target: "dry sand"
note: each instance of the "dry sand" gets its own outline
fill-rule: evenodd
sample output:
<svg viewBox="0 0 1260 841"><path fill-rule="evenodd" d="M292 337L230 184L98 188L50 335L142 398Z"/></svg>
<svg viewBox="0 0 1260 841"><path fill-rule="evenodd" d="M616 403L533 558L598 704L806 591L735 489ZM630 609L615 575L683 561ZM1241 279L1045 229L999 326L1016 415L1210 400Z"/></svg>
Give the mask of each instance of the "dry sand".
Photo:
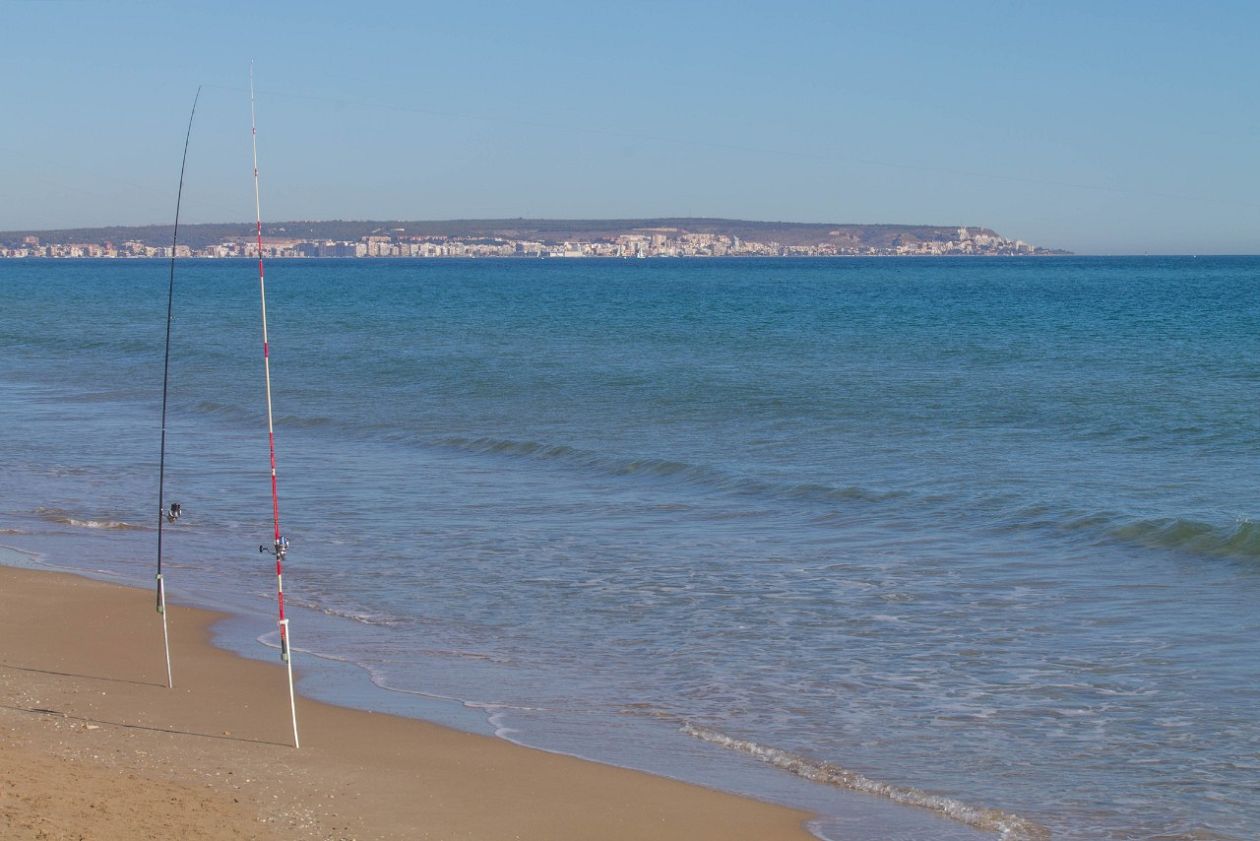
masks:
<svg viewBox="0 0 1260 841"><path fill-rule="evenodd" d="M177 688L165 689L160 620L154 611L152 593L58 573L0 568L0 838L104 841L148 839L535 839L541 841L808 839L804 813L649 775L539 751L410 719L342 708L298 698L303 747L296 751L283 742L290 732L282 666L239 658L211 647L208 630L218 615L173 605L169 614Z"/></svg>

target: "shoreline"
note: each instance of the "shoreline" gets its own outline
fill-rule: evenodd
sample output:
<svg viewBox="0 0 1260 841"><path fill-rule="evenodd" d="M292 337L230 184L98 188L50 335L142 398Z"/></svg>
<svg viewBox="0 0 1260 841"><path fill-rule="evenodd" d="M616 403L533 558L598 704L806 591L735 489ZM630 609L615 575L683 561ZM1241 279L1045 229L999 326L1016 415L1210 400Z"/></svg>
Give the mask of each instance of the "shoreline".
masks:
<svg viewBox="0 0 1260 841"><path fill-rule="evenodd" d="M169 614L175 689L165 688L160 626L148 591L67 573L0 566L0 708L6 758L0 825L16 838L70 838L89 828L94 839L124 839L151 832L204 839L281 838L640 839L809 839L808 813L649 774L539 750L423 721L326 704L299 694L298 713L304 747L292 749L282 665L244 658L213 646L210 629L227 615L178 605Z"/></svg>

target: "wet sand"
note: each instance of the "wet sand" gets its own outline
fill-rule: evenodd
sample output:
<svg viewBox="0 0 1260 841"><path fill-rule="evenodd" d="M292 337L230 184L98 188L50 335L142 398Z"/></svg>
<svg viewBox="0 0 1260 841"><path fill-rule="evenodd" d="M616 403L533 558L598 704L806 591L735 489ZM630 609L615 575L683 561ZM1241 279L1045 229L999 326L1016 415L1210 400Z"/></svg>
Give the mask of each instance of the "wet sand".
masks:
<svg viewBox="0 0 1260 841"><path fill-rule="evenodd" d="M151 593L65 574L0 567L0 838L113 841L144 839L441 839L551 841L810 839L803 825L809 814L654 776L540 751L419 721L297 699L303 747L293 750L283 666L244 659L213 648L208 630L219 615L175 605L169 611L175 689L166 689L160 624Z"/></svg>

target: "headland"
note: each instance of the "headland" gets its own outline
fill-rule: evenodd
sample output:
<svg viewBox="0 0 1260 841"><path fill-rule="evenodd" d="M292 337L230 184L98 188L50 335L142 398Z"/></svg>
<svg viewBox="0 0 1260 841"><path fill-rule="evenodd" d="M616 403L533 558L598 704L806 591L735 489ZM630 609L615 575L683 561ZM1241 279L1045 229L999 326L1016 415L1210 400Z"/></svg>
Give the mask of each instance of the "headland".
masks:
<svg viewBox="0 0 1260 841"><path fill-rule="evenodd" d="M409 258L476 257L563 258L929 256L1050 256L1070 253L1010 239L986 227L872 224L795 223L701 218L674 218L595 220L519 219L424 221L292 221L264 224L263 253L268 258ZM173 229L168 225L0 232L0 258L170 258ZM182 225L175 257L224 258L253 256L256 252L254 223Z"/></svg>

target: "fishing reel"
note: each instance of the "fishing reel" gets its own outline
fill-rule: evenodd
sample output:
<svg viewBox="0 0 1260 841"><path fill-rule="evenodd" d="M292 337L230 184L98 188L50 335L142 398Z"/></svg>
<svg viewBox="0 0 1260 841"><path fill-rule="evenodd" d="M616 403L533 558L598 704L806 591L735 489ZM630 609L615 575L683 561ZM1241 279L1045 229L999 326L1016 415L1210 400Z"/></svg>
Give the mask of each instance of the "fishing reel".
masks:
<svg viewBox="0 0 1260 841"><path fill-rule="evenodd" d="M169 507L169 510L163 513L168 523L173 523L180 518L182 511L181 503L176 502L172 502Z"/></svg>
<svg viewBox="0 0 1260 841"><path fill-rule="evenodd" d="M274 546L259 545L259 552L262 553L272 552L278 560L283 560L287 554L289 543L287 538L282 536L275 541Z"/></svg>

